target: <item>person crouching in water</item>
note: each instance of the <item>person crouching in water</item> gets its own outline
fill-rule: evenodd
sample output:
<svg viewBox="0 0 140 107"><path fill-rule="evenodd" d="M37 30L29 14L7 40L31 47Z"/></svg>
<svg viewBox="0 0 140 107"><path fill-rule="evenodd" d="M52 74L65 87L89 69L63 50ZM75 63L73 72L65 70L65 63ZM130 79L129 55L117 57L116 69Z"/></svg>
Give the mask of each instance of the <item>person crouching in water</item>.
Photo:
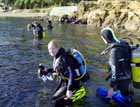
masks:
<svg viewBox="0 0 140 107"><path fill-rule="evenodd" d="M65 49L60 46L58 40L51 40L48 44L48 51L51 57L52 56L54 58L53 63L53 68L45 68L45 70L43 72L44 75L48 73L49 72L54 73L54 72L59 74L61 79L61 81L57 89L56 90L55 94L53 96L52 100L55 100L63 95L65 96L62 100L64 101L60 103L62 103L66 106L67 106L71 105L73 93L74 90L79 89L80 85L80 81L78 80L74 80L75 75L76 77L76 73L73 71L78 69L80 65L77 62L77 60L70 56L65 50ZM63 77L68 77L68 79L66 79ZM62 105L60 106L62 107Z"/></svg>
<svg viewBox="0 0 140 107"><path fill-rule="evenodd" d="M110 45L108 49L109 55L109 69L111 73L110 89L108 91L108 95L107 97L111 98L115 90L120 90L122 96L128 96L129 94L129 87L131 80L131 67L130 63L131 59L131 55L130 48L129 49L126 45L126 43L128 44L127 42L123 41L117 39L115 35L113 30L111 28L107 27L101 30L101 37L105 43L105 44L109 44Z"/></svg>

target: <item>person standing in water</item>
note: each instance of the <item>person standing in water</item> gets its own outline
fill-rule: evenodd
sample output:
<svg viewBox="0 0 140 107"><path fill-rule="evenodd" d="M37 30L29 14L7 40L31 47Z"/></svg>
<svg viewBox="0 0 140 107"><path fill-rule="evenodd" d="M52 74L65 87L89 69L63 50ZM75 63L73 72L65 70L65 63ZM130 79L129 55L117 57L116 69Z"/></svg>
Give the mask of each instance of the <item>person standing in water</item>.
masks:
<svg viewBox="0 0 140 107"><path fill-rule="evenodd" d="M47 29L50 30L52 30L53 29L52 22L53 21L49 20L48 21Z"/></svg>
<svg viewBox="0 0 140 107"><path fill-rule="evenodd" d="M32 23L27 25L27 29L30 30L32 30L33 34L33 36L38 38L39 40L43 39L43 28L41 24L35 21Z"/></svg>
<svg viewBox="0 0 140 107"><path fill-rule="evenodd" d="M107 51L108 53L109 51L109 69L111 73L111 75L110 88L109 88L107 97L111 98L115 90L120 90L121 94L121 95L126 96L130 95L129 94L129 87L131 80L131 64L130 66L131 56L130 47L128 47L128 43L124 41L120 40L117 39L115 35L113 30L111 28L107 27L101 30L101 37L105 43L105 44L109 44L110 45Z"/></svg>

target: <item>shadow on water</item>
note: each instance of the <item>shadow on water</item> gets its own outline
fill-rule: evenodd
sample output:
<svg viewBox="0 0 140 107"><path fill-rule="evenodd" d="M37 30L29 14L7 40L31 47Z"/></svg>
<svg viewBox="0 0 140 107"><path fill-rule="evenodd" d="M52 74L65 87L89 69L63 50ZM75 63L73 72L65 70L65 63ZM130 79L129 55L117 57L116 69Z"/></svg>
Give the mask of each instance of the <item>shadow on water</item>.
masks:
<svg viewBox="0 0 140 107"><path fill-rule="evenodd" d="M52 31L47 31L47 39L40 41L33 39L31 32L26 32L26 25L33 20L18 18L7 18L1 20L0 23L0 63L1 61L0 68L0 107L52 107L51 97L56 86L57 86L57 82L51 82L47 81L46 83L38 79L37 74L38 63L44 63L50 67L52 63L52 58L48 54L47 49L47 45L48 41L54 38L57 38L61 40L61 44L68 49L74 47L81 51L85 57L87 61L88 72L90 73L90 80L85 84L87 88L87 94L84 100L77 103L72 107L108 107L107 103L104 103L96 96L95 91L98 86L107 87L107 84L101 76L101 72L106 68L107 60L106 56L100 56L100 52L106 47L100 38L99 29L93 28L92 26L67 24L62 25L60 24L53 24L54 27ZM48 24L43 23L44 28ZM139 93L139 89L138 91L137 93Z"/></svg>

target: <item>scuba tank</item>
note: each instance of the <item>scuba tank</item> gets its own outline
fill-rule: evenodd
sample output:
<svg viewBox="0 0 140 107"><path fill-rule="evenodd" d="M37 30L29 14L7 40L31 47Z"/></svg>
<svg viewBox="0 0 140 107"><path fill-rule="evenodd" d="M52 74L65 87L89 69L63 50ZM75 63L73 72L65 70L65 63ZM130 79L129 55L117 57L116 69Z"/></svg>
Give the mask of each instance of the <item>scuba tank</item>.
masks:
<svg viewBox="0 0 140 107"><path fill-rule="evenodd" d="M44 31L42 32L43 40L46 40L47 35L46 31Z"/></svg>
<svg viewBox="0 0 140 107"><path fill-rule="evenodd" d="M136 47L136 48L132 50L132 61L131 59L132 65L131 63L132 71L132 76L133 86L136 88L140 89L140 48L138 48L139 46Z"/></svg>
<svg viewBox="0 0 140 107"><path fill-rule="evenodd" d="M123 105L127 107L129 107L132 100L132 97L130 96L125 96L125 97L121 95L120 91L118 90L119 91L115 91L113 94L112 99L116 102L121 105ZM107 96L108 91L105 89L100 87L96 89L96 91L97 95L101 96L103 98L108 99Z"/></svg>
<svg viewBox="0 0 140 107"><path fill-rule="evenodd" d="M83 55L77 50L73 48L72 47L71 52L72 54L75 59L79 62L80 66L79 70L80 68L80 71L79 76L80 74L80 76L74 80L79 80L83 78L86 74L87 72L87 68L85 59Z"/></svg>
<svg viewBox="0 0 140 107"><path fill-rule="evenodd" d="M88 76L86 61L84 57L81 53L81 51L80 53L77 49L71 48L72 49L68 52L70 56L71 54L72 56L76 61L77 59L77 61L80 65L79 69L78 67L76 71L75 69L75 74L76 72L77 76L75 76L74 80L77 80L75 81L80 80L83 82L87 81L85 80L87 79L88 81L88 77L87 74ZM69 79L68 76L62 76L64 79L68 80ZM86 77L87 75L87 78Z"/></svg>

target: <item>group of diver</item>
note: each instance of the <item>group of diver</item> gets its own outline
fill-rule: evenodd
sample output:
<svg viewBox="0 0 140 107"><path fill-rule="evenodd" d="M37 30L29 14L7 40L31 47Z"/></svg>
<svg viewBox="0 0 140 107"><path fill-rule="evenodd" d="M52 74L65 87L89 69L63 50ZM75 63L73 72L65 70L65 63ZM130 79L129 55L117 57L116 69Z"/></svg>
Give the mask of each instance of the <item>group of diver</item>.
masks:
<svg viewBox="0 0 140 107"><path fill-rule="evenodd" d="M86 93L86 89L83 83L88 82L89 76L88 72L86 71L86 67L85 62L81 53L75 49L77 53L75 54L77 55L81 55L80 56L79 62L76 57L76 56L74 58L74 53L67 51L60 45L59 40L53 39L48 44L48 51L51 57L53 57L53 61L52 68L49 68L42 65L39 66L38 74L39 78L40 78L45 81L48 79L49 80L53 80L57 77L59 77L59 85L60 86L56 87L56 90L52 97L52 100L56 101L55 106L56 107L71 107L72 103L76 101L85 97ZM131 83L132 78L131 74L131 48L129 44L126 41L117 39L113 30L109 27L106 27L101 30L100 35L101 33L101 37L105 44L107 44L110 46L105 50L104 50L102 54L109 53L108 63L109 67L109 77L110 81L109 88L105 93L106 93L106 95L102 95L104 94L101 88L100 92L97 88L96 93L105 98L106 99L111 99L114 97L114 93L119 90L120 94L121 95L123 99L116 99L118 100L122 100L127 101L123 103L119 102L117 103L121 106L131 107L132 98L129 87ZM38 31L38 39L42 39L41 36L41 32L43 31L43 27L38 23L33 23L35 24L31 24L31 28L37 27Z"/></svg>
<svg viewBox="0 0 140 107"><path fill-rule="evenodd" d="M27 25L27 29L28 31L32 31L34 37L38 39L39 40L43 39L44 34L42 34L46 31L45 30L42 25L38 22L37 21L33 21L32 23ZM52 22L53 21L49 20L47 22L47 28L48 30L52 30L53 28Z"/></svg>

